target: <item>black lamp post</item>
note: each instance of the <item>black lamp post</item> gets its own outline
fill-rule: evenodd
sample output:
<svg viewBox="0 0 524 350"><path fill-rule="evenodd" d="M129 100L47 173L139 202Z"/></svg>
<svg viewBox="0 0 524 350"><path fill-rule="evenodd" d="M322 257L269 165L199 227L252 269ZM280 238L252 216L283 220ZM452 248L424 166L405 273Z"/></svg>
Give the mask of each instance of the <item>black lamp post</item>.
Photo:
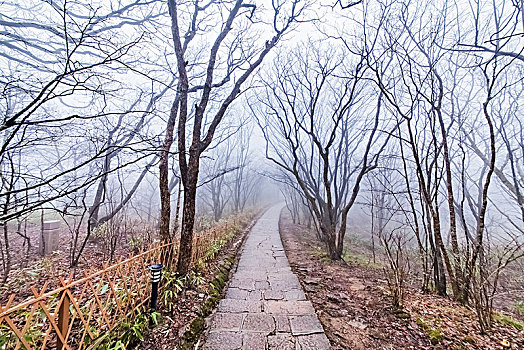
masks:
<svg viewBox="0 0 524 350"><path fill-rule="evenodd" d="M152 311L156 310L156 306L158 297L158 286L161 279L161 274L164 267L164 265L160 264L153 264L148 267L151 272L151 283L152 287L151 292L150 307Z"/></svg>

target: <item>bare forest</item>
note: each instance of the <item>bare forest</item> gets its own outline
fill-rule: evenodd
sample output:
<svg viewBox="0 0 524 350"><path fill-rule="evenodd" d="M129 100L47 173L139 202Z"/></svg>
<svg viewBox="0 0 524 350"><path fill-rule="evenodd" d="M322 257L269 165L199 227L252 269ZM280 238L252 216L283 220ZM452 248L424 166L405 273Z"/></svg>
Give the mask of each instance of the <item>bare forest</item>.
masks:
<svg viewBox="0 0 524 350"><path fill-rule="evenodd" d="M524 349L524 18L524 0L26 0L0 0L0 349L292 349L501 349ZM300 283L291 302L309 302L318 329L299 332L296 318L312 316L290 313L290 331L282 330L276 315L269 319L274 328L257 342L242 333L249 324L251 294L260 292L262 305L287 301L288 289L279 297L267 297L274 286L291 279L279 267L261 280L254 277L267 264L288 262ZM247 258L252 286L246 292L246 310L226 309L244 267ZM216 319L240 311L244 321L213 346ZM258 244L250 243L260 226L269 233ZM276 261L264 261L263 249L267 249ZM261 317L272 312L269 306L262 306ZM155 282L155 265L162 276Z"/></svg>

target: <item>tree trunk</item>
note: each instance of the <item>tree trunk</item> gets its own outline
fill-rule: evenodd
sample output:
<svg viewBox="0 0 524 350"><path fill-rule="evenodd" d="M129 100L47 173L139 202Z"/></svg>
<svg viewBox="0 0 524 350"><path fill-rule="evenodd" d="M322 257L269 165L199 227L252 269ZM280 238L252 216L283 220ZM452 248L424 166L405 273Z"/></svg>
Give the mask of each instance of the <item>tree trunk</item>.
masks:
<svg viewBox="0 0 524 350"><path fill-rule="evenodd" d="M173 228L173 236L176 236L178 232L180 227L179 222L179 217L181 198L182 189L182 185L181 181L179 181L178 186L178 190L176 206L175 216Z"/></svg>
<svg viewBox="0 0 524 350"><path fill-rule="evenodd" d="M180 245L179 255L177 265L177 272L183 276L187 274L191 265L193 232L195 217L197 184L199 171L199 157L192 156L190 159L186 181L183 182L184 188L184 196Z"/></svg>
<svg viewBox="0 0 524 350"><path fill-rule="evenodd" d="M341 249L337 245L336 227L333 225L326 225L321 229L324 242L326 245L327 249L330 259L334 261L342 259Z"/></svg>
<svg viewBox="0 0 524 350"><path fill-rule="evenodd" d="M170 216L171 212L170 205L170 195L168 183L168 152L162 150L162 154L159 167L159 185L160 189L161 209L159 228L160 237L163 242L168 242L171 238L169 227L170 227Z"/></svg>
<svg viewBox="0 0 524 350"><path fill-rule="evenodd" d="M337 260L341 260L341 255L335 244L335 240L333 239L327 239L326 242L327 249L331 260L335 261Z"/></svg>
<svg viewBox="0 0 524 350"><path fill-rule="evenodd" d="M164 140L160 154L159 173L159 184L161 204L161 211L159 227L159 231L160 237L163 242L170 242L172 238L170 232L170 218L171 212L170 203L171 199L169 185L169 156L171 147L173 142L175 122L178 112L179 100L177 95L172 105L166 131Z"/></svg>
<svg viewBox="0 0 524 350"><path fill-rule="evenodd" d="M106 187L108 176L108 172L110 164L110 157L106 156L103 169L104 173L99 182L97 188L93 202L89 210L89 223L93 229L99 226L98 221L100 208L104 200L105 195L106 191Z"/></svg>
<svg viewBox="0 0 524 350"><path fill-rule="evenodd" d="M5 253L4 255L2 249L3 267L3 273L2 280L4 283L7 281L11 267L10 251L7 222L4 222L2 226L3 230Z"/></svg>
<svg viewBox="0 0 524 350"><path fill-rule="evenodd" d="M435 246L434 255L434 260L433 264L434 278L435 287L438 294L442 296L447 296L447 284L445 271L443 262L442 261L442 256L439 248Z"/></svg>
<svg viewBox="0 0 524 350"><path fill-rule="evenodd" d="M438 106L434 109L437 115L442 137L443 155L445 167L447 196L450 225L450 232L452 251L453 253L454 275L450 275L455 300L464 304L467 302L467 294L463 291L468 288L464 284L461 257L458 243L457 232L455 204L455 199L453 187L453 182L451 165L449 149L448 145L447 132L440 107L443 94L442 81L439 75L435 73L439 84L439 99Z"/></svg>
<svg viewBox="0 0 524 350"><path fill-rule="evenodd" d="M435 249L436 275L436 285L437 293L443 296L447 295L446 286L446 278L444 268L445 267L447 271L451 281L450 282L455 296L457 289L456 281L454 278L453 272L450 260L445 247L444 244L441 233L440 220L436 215L432 215L435 244L436 245Z"/></svg>

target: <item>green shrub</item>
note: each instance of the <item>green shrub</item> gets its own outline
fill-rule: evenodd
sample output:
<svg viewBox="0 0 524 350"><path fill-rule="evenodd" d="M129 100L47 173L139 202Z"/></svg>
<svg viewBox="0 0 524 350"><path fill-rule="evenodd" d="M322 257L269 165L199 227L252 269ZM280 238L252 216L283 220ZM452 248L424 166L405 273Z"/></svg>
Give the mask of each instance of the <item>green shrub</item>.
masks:
<svg viewBox="0 0 524 350"><path fill-rule="evenodd" d="M419 327L426 332L426 333L429 337L430 341L433 345L435 345L441 342L444 338L442 331L440 327L435 328L430 325L420 318L417 318L416 322Z"/></svg>
<svg viewBox="0 0 524 350"><path fill-rule="evenodd" d="M434 345L438 344L439 343L443 340L444 337L443 336L442 331L440 327L439 327L432 329L429 333L430 342Z"/></svg>
<svg viewBox="0 0 524 350"><path fill-rule="evenodd" d="M514 319L510 317L503 314L496 313L495 315L494 313L494 320L499 323L511 326L517 329L518 330L524 330L524 323L520 321Z"/></svg>

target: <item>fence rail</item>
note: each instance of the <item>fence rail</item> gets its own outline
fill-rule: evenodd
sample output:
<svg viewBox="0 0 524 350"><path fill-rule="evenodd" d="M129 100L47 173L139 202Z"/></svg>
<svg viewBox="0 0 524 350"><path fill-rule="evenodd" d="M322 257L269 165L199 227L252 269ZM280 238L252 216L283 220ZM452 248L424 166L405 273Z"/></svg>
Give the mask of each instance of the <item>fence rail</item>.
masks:
<svg viewBox="0 0 524 350"><path fill-rule="evenodd" d="M83 277L78 279L60 279L60 287L47 292L47 283L39 290L32 288L33 297L14 306L15 293L11 295L6 305L0 305L0 350L7 349L89 349L104 335L112 331L127 317L139 309L147 307L151 290L148 266L157 262L169 263L176 260L178 252L178 244L172 243L166 244L156 243L143 252L111 265L106 263L99 271L85 272ZM241 228L224 222L209 230L195 235L193 242L192 266L212 257L224 243L232 237L235 230Z"/></svg>

